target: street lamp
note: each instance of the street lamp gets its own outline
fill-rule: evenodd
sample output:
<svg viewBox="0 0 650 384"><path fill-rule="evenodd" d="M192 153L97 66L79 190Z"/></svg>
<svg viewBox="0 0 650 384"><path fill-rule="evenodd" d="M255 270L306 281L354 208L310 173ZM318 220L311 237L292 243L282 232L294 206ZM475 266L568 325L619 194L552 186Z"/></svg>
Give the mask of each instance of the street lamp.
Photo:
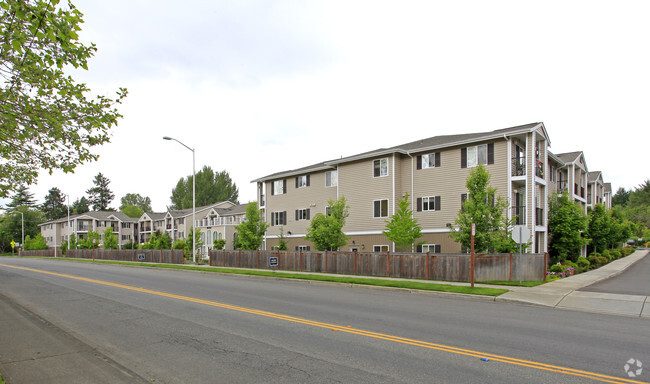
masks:
<svg viewBox="0 0 650 384"><path fill-rule="evenodd" d="M17 213L21 214L21 232L22 236L21 249L24 249L24 213L19 211L14 211Z"/></svg>
<svg viewBox="0 0 650 384"><path fill-rule="evenodd" d="M68 252L70 249L70 234L71 230L70 225L70 213L69 196L68 194L62 193L62 194L66 196L67 202L67 246Z"/></svg>
<svg viewBox="0 0 650 384"><path fill-rule="evenodd" d="M196 239L195 240L196 234L193 227L195 224L195 179L196 181L195 174L195 150L189 147L178 140L164 135L163 140L172 140L177 142L192 152L193 164L193 176L192 203L193 207L192 212L192 225L190 229L192 232L192 255L193 263L196 263L196 258L195 254L196 248L195 249Z"/></svg>

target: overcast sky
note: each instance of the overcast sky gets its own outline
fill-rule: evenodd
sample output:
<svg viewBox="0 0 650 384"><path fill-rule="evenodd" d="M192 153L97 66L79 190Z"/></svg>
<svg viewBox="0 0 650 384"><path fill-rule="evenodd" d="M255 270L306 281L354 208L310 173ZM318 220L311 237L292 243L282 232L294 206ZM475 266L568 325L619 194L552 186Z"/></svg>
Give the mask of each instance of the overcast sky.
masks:
<svg viewBox="0 0 650 384"><path fill-rule="evenodd" d="M372 1L214 1L72 0L84 16L82 39L96 43L99 51L89 64L89 71L74 74L98 94L110 94L124 86L130 93L120 110L124 116L108 144L99 149L100 161L79 167L74 174L44 174L30 190L41 203L50 188L58 187L73 200L85 195L98 171L109 177L116 198L111 206L119 208L119 199L129 192L151 197L155 211L164 211L177 180L192 173L191 152L174 142L161 140L169 135L196 149L196 171L205 165L228 172L239 187L241 203L255 200L255 185L249 181L265 175L357 153L439 135L486 131L541 121L547 125L553 153L584 151L589 171L602 170L606 182L629 189L648 179L650 60L648 45L650 2L642 1Z"/></svg>

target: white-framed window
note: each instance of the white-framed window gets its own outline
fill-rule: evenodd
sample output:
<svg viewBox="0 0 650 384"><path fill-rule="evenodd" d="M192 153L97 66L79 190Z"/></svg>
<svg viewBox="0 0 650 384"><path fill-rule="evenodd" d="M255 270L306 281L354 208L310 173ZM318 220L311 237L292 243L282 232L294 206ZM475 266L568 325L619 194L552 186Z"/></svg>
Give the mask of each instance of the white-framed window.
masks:
<svg viewBox="0 0 650 384"><path fill-rule="evenodd" d="M482 145L474 146L467 148L467 168L475 167L481 164L485 165L488 164L488 147L486 143Z"/></svg>
<svg viewBox="0 0 650 384"><path fill-rule="evenodd" d="M388 252L389 250L389 246L387 245L374 245L373 248L373 252Z"/></svg>
<svg viewBox="0 0 650 384"><path fill-rule="evenodd" d="M439 209L436 203L436 197L439 205L440 199L440 197L433 196L429 196L427 197L422 197L421 204L421 210L424 211L432 211L439 210Z"/></svg>
<svg viewBox="0 0 650 384"><path fill-rule="evenodd" d="M280 195L285 193L286 180L277 180L272 182L272 195Z"/></svg>
<svg viewBox="0 0 650 384"><path fill-rule="evenodd" d="M310 218L310 210L309 208L306 208L302 209L297 209L295 213L296 221L309 220Z"/></svg>
<svg viewBox="0 0 650 384"><path fill-rule="evenodd" d="M441 246L438 244L423 244L419 246L418 247L418 252L427 253L441 253Z"/></svg>
<svg viewBox="0 0 650 384"><path fill-rule="evenodd" d="M281 211L277 212L271 212L271 226L287 225L286 224L286 211Z"/></svg>
<svg viewBox="0 0 650 384"><path fill-rule="evenodd" d="M334 171L330 171L326 172L325 177L325 186L328 187L333 187L338 185L338 175L337 170L332 170Z"/></svg>
<svg viewBox="0 0 650 384"><path fill-rule="evenodd" d="M304 176L300 176L296 177L296 188L301 188L308 187L309 185L309 175L302 175Z"/></svg>
<svg viewBox="0 0 650 384"><path fill-rule="evenodd" d="M439 152L437 153L433 153L425 154L421 155L419 160L420 164L420 169L424 169L433 168L440 165L440 154Z"/></svg>
<svg viewBox="0 0 650 384"><path fill-rule="evenodd" d="M373 217L376 218L383 218L388 217L388 199L384 199L380 200L374 200L373 203Z"/></svg>
<svg viewBox="0 0 650 384"><path fill-rule="evenodd" d="M388 158L384 158L380 159L377 159L373 161L373 176L376 177L381 177L388 176Z"/></svg>

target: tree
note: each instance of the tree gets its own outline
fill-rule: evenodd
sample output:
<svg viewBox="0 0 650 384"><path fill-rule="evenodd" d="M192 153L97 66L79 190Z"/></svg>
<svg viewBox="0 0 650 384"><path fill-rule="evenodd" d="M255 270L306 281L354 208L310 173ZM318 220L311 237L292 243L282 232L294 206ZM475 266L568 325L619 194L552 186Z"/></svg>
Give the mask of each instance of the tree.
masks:
<svg viewBox="0 0 650 384"><path fill-rule="evenodd" d="M126 205L128 206L124 206L120 207L120 211L132 218L139 218L144 212L140 207L133 205Z"/></svg>
<svg viewBox="0 0 650 384"><path fill-rule="evenodd" d="M203 239L201 235L201 231L192 227L188 233L188 235L185 241L185 246L184 250L186 255L192 255L193 237L197 238L195 241L195 245L197 252L204 244Z"/></svg>
<svg viewBox="0 0 650 384"><path fill-rule="evenodd" d="M223 201L229 201L238 205L238 189L236 185L232 180L227 172L223 171L216 173L208 166L204 166L200 171L196 173L196 193L195 202L196 206L204 206ZM186 178L181 178L172 190L171 200L172 202L172 209L187 209L192 207L192 186L193 176L191 175Z"/></svg>
<svg viewBox="0 0 650 384"><path fill-rule="evenodd" d="M309 229L305 239L312 242L317 250L323 251L326 250L336 250L346 244L348 237L344 234L343 229L346 220L349 215L349 208L346 203L345 197L342 197L337 200L330 200L328 203L328 214L318 213L311 221Z"/></svg>
<svg viewBox="0 0 650 384"><path fill-rule="evenodd" d="M144 197L139 194L128 193L121 198L121 205L119 210L123 212L123 208L130 206L135 206L139 208L144 212L152 212L151 203L151 199L148 197ZM134 217L139 217L139 215Z"/></svg>
<svg viewBox="0 0 650 384"><path fill-rule="evenodd" d="M107 206L111 203L115 196L109 188L110 180L107 178L100 172L95 176L94 181L95 186L87 190L86 192L89 196L89 201L94 211L104 211L109 210Z"/></svg>
<svg viewBox="0 0 650 384"><path fill-rule="evenodd" d="M84 238L80 238L78 241L78 245L80 249L97 249L100 243L100 234L97 232L91 229Z"/></svg>
<svg viewBox="0 0 650 384"><path fill-rule="evenodd" d="M264 219L263 211L259 210L256 202L252 202L247 205L246 208L245 220L240 224L235 226L236 231L237 231L239 238L240 249L247 250L256 250L260 248L263 242L264 234L268 226Z"/></svg>
<svg viewBox="0 0 650 384"><path fill-rule="evenodd" d="M23 224L24 221L24 231L25 237L30 236L33 240L36 235L40 234L39 224L45 221L45 218L41 210L31 209L26 206L22 206L14 210L5 214L0 221L0 231L8 242L13 241L22 242Z"/></svg>
<svg viewBox="0 0 650 384"><path fill-rule="evenodd" d="M224 249L226 242L226 240L224 239L214 239L213 244L213 249L217 250L221 250Z"/></svg>
<svg viewBox="0 0 650 384"><path fill-rule="evenodd" d="M548 228L549 234L549 252L551 257L556 261L570 260L574 262L578 259L582 248L587 242L582 233L587 229L587 221L584 213L584 209L575 202L569 199L567 194L555 195L549 200Z"/></svg>
<svg viewBox="0 0 650 384"><path fill-rule="evenodd" d="M90 203L86 197L82 197L74 201L71 207L75 214L80 214L84 213L89 212L90 208L89 210Z"/></svg>
<svg viewBox="0 0 650 384"><path fill-rule="evenodd" d="M602 251L607 248L611 225L605 208L602 204L598 204L588 213L588 227L587 232L589 240L590 238L589 247L595 252Z"/></svg>
<svg viewBox="0 0 650 384"><path fill-rule="evenodd" d="M30 235L26 236L25 240L24 249L27 250L46 250L49 248L46 241L45 240L42 235L38 234L33 238L32 239Z"/></svg>
<svg viewBox="0 0 650 384"><path fill-rule="evenodd" d="M416 220L413 216L413 212L409 207L408 194L406 194L403 200L398 201L398 209L391 219L390 221L386 221L386 230L383 232L386 237L397 245L398 249L404 251L412 251L415 240L421 237L421 228Z"/></svg>
<svg viewBox="0 0 650 384"><path fill-rule="evenodd" d="M55 187L50 189L45 197L44 203L41 206L41 210L45 213L45 217L49 220L57 219L63 217L67 215L67 206L63 203L65 202L65 198L61 191Z"/></svg>
<svg viewBox="0 0 650 384"><path fill-rule="evenodd" d="M82 15L69 1L65 7L59 5L59 1L24 0L20 1L3 1L0 10L0 74L3 80L0 90L0 113L2 124L0 132L0 151L3 159L0 163L0 197L4 197L21 186L34 183L41 169L49 171L60 169L67 173L73 171L77 165L97 159L98 155L91 153L91 148L108 142L110 129L121 116L114 107L126 96L126 90L121 88L115 100L102 96L93 97L89 88L66 74L64 70L73 67L87 69L88 60L96 53L95 44L85 45L79 41L78 33L81 29Z"/></svg>
<svg viewBox="0 0 650 384"><path fill-rule="evenodd" d="M36 207L36 202L34 199L33 194L29 192L27 187L22 186L17 188L16 193L12 196L11 201L7 205L8 210L12 211L19 207Z"/></svg>
<svg viewBox="0 0 650 384"><path fill-rule="evenodd" d="M504 239L510 229L507 226L508 222L502 217L508 205L504 198L497 195L497 190L490 185L490 174L483 165L477 165L470 173L466 181L468 196L462 205L462 209L458 213L455 223L458 228L457 232L453 231L449 234L455 241L460 242L463 247L471 248L471 229L472 223L476 225L475 238L475 250L483 252L503 246Z"/></svg>
<svg viewBox="0 0 650 384"><path fill-rule="evenodd" d="M105 229L103 239L103 248L106 249L118 249L119 247L117 235L116 236L113 232L113 228L109 227Z"/></svg>
<svg viewBox="0 0 650 384"><path fill-rule="evenodd" d="M283 227L280 227L280 234L278 240L278 245L276 249L285 251L288 250L287 239L285 235L284 236L284 231Z"/></svg>
<svg viewBox="0 0 650 384"><path fill-rule="evenodd" d="M629 220L638 223L640 223L647 227L650 227L650 180L647 180L632 192L630 194L625 213Z"/></svg>
<svg viewBox="0 0 650 384"><path fill-rule="evenodd" d="M629 200L631 192L622 187L619 187L619 188L612 198L612 206L625 206Z"/></svg>

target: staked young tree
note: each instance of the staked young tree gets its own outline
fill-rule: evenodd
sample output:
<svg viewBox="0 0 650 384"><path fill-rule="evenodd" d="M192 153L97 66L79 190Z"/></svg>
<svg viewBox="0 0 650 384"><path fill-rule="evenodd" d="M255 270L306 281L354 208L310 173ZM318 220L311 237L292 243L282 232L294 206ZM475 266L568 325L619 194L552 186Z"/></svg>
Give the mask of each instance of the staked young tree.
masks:
<svg viewBox="0 0 650 384"><path fill-rule="evenodd" d="M95 186L87 190L86 192L89 196L89 201L94 211L104 211L109 210L109 205L113 200L115 196L109 188L110 180L107 178L100 172L95 176L94 181Z"/></svg>
<svg viewBox="0 0 650 384"><path fill-rule="evenodd" d="M65 198L61 191L56 187L50 189L45 197L44 203L41 206L41 211L43 211L45 215L47 220L52 220L57 219L63 217L67 215L67 206L63 203L65 202Z"/></svg>
<svg viewBox="0 0 650 384"><path fill-rule="evenodd" d="M0 117L2 124L0 139L0 197L6 197L19 187L34 183L40 170L72 172L77 165L97 159L98 155L91 153L91 148L108 142L110 130L121 116L114 107L126 96L126 89L120 88L115 99L102 96L92 96L91 91L84 83L78 83L65 72L70 68L87 68L88 60L97 52L94 44L85 45L80 42L78 33L81 29L82 15L70 1L63 5L57 1L28 0L18 1L12 0L0 2L0 77L2 81L0 88Z"/></svg>
<svg viewBox="0 0 650 384"><path fill-rule="evenodd" d="M483 165L477 165L470 173L466 181L466 187L469 194L463 203L455 221L458 230L450 233L451 237L465 248L469 249L471 245L471 226L473 222L476 226L475 241L475 249L479 252L485 252L492 249L498 252L503 252L514 248L514 242L507 237L510 230L510 221L504 219L504 213L508 206L507 201L497 194L497 190L490 185L490 174Z"/></svg>
<svg viewBox="0 0 650 384"><path fill-rule="evenodd" d="M229 201L238 205L238 189L236 185L232 180L227 172L223 171L215 173L210 166L204 166L200 171L196 173L196 206L204 206L223 201ZM179 180L171 195L172 209L185 209L192 208L192 191L193 175L188 176Z"/></svg>
<svg viewBox="0 0 650 384"><path fill-rule="evenodd" d="M118 238L111 227L109 227L105 229L103 236L103 248L106 249L118 249L119 247Z"/></svg>
<svg viewBox="0 0 650 384"><path fill-rule="evenodd" d="M257 202L251 202L246 207L246 220L234 227L238 234L240 249L247 250L256 250L260 248L263 242L264 235L268 226L264 219L264 215L262 210L258 209L258 205Z"/></svg>

